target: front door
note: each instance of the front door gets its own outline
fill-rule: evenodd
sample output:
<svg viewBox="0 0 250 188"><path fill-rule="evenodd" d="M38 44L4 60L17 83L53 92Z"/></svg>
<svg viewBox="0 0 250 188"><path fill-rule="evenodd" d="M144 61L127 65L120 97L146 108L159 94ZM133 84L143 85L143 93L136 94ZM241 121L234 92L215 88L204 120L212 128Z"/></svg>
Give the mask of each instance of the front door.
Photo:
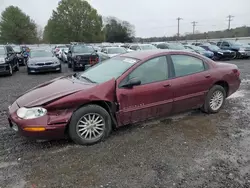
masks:
<svg viewBox="0 0 250 188"><path fill-rule="evenodd" d="M120 125L123 125L138 122L157 117L168 115L171 113L172 107L172 102L173 94L170 83L168 79L169 75L169 70L167 61L166 56L161 56L149 60L145 62L136 68L123 80L118 84L116 92L117 92L117 98L119 105L119 110L117 114L117 118L119 119ZM141 85L130 88L121 88L120 86L125 83L132 78L137 78L141 81Z"/></svg>
<svg viewBox="0 0 250 188"><path fill-rule="evenodd" d="M180 112L194 108L200 107L204 103L206 94L213 82L212 76L210 74L208 65L200 59L192 56L186 55L171 55L172 62L174 74L172 81L171 79L172 88L174 93L173 112L174 113Z"/></svg>

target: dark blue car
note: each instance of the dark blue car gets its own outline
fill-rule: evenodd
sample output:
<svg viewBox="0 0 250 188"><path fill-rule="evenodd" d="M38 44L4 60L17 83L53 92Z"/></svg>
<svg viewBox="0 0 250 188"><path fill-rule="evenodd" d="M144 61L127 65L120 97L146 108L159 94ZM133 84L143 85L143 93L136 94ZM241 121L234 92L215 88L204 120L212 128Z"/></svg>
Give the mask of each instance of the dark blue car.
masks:
<svg viewBox="0 0 250 188"><path fill-rule="evenodd" d="M224 60L228 59L226 60L234 59L236 56L236 52L235 52L231 50L224 50L219 48L218 46L214 45L208 45L204 44L204 45L199 46L205 49L205 50L210 51L214 53L214 60L219 60L226 59Z"/></svg>
<svg viewBox="0 0 250 188"><path fill-rule="evenodd" d="M214 53L210 51L207 51L203 48L199 46L191 45L185 45L184 44L185 48L194 50L195 52L207 57L213 59L214 55Z"/></svg>

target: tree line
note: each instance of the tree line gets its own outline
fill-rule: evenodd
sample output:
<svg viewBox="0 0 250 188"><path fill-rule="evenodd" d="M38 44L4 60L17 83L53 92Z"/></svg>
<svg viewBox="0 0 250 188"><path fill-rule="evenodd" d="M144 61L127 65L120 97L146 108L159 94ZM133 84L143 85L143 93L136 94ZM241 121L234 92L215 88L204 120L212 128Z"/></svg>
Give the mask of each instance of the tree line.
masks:
<svg viewBox="0 0 250 188"><path fill-rule="evenodd" d="M37 25L34 20L33 20L19 8L14 6L9 6L1 13L0 26L0 43L28 44L45 43L57 44L61 43L64 44L72 42L76 42L97 43L106 41L107 42L145 42L171 41L184 40L193 40L204 39L221 38L246 37L250 36L250 27L245 26L223 31L212 31L201 33L192 34L186 33L185 35L177 37L178 36L165 37L135 38L135 27L127 21L122 21L115 17L103 17L85 0L61 0L56 8L53 12L44 29Z"/></svg>
<svg viewBox="0 0 250 188"><path fill-rule="evenodd" d="M64 44L72 42L79 42L94 43L107 41L108 42L131 42L134 40L135 30L133 25L126 21L119 20L118 18L112 17L103 17L85 0L61 0L58 5L55 11L54 9L42 33L41 28L26 14L18 7L12 6L7 7L1 14L0 25L0 43L28 44L41 43Z"/></svg>
<svg viewBox="0 0 250 188"><path fill-rule="evenodd" d="M188 33L182 36L177 37L177 35L169 37L164 36L162 37L157 37L141 38L139 37L135 39L138 42L157 42L170 41L174 41L183 40L181 41L188 40L199 40L203 39L207 40L212 39L231 38L244 37L249 37L250 35L250 27L244 26L242 27L238 27L233 29L220 31L211 31L202 33L198 33L192 34L193 33Z"/></svg>

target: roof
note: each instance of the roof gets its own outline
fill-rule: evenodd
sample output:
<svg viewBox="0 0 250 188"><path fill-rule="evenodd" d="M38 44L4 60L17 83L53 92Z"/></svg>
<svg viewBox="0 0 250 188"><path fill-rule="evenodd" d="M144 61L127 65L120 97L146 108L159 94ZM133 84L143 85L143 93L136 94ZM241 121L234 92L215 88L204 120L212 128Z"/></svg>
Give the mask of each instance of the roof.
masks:
<svg viewBox="0 0 250 188"><path fill-rule="evenodd" d="M153 50L147 50L135 51L120 55L120 56L125 57L127 57L141 60L146 59L159 54L159 55L163 53L166 54L167 54L171 52L182 52L181 50L177 50L161 49L155 49ZM182 51L186 53L188 52L186 51Z"/></svg>

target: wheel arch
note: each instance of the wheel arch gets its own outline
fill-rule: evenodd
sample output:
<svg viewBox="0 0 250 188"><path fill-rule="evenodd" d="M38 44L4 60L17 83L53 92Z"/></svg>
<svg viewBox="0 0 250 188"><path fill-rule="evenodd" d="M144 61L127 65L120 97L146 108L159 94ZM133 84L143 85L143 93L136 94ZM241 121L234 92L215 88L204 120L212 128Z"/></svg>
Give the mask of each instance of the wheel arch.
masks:
<svg viewBox="0 0 250 188"><path fill-rule="evenodd" d="M106 110L109 114L111 118L112 123L112 127L114 130L117 126L118 125L117 120L115 114L116 108L116 104L112 102L108 101L96 100L98 101L93 101L86 103L83 104L79 106L73 111L72 116L74 112L83 107L89 105L96 105L100 106ZM69 125L71 118L70 118L67 125L66 126L65 130L65 134L67 134L69 126Z"/></svg>
<svg viewBox="0 0 250 188"><path fill-rule="evenodd" d="M225 90L226 94L226 97L228 97L229 87L228 81L227 83L225 80L221 80L216 82L215 81L214 85L218 85L222 86Z"/></svg>

